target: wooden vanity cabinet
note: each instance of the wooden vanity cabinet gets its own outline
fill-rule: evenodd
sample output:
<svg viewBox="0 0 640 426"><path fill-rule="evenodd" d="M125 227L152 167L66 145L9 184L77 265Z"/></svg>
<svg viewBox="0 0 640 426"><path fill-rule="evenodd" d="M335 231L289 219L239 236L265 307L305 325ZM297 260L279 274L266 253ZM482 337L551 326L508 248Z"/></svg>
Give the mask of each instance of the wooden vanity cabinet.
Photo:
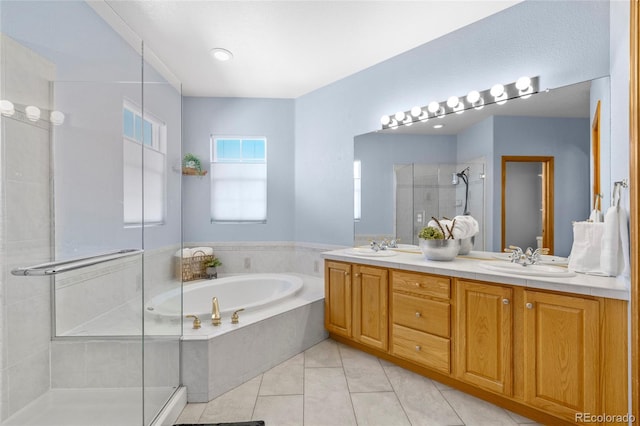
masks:
<svg viewBox="0 0 640 426"><path fill-rule="evenodd" d="M513 361L513 287L495 285L458 279L456 285L456 378L500 394L512 395Z"/></svg>
<svg viewBox="0 0 640 426"><path fill-rule="evenodd" d="M627 408L627 302L623 300L529 289L523 287L327 260L325 264L325 322L327 330L338 340L381 357L547 424L579 424L575 417L581 413L625 415Z"/></svg>
<svg viewBox="0 0 640 426"><path fill-rule="evenodd" d="M329 332L352 339L364 345L387 352L388 346L388 270L384 268L373 267L364 265L327 261L325 265L325 327Z"/></svg>
<svg viewBox="0 0 640 426"><path fill-rule="evenodd" d="M391 354L406 359L447 374L451 372L451 321L450 292L451 280L445 277L392 270L391 274L392 288L392 305Z"/></svg>
<svg viewBox="0 0 640 426"><path fill-rule="evenodd" d="M525 290L524 295L524 324L523 328L524 352L524 398L526 403L573 420L577 413L600 413L600 365L599 301L586 298Z"/></svg>
<svg viewBox="0 0 640 426"><path fill-rule="evenodd" d="M351 264L331 261L325 261L325 328L331 333L350 338L352 337L352 291L351 272L352 268Z"/></svg>

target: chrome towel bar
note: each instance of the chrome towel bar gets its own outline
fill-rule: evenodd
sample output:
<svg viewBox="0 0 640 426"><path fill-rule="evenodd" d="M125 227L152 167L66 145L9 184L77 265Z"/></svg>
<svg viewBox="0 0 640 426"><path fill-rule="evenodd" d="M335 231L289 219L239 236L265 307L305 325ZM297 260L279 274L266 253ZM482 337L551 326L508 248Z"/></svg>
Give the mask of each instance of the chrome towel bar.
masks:
<svg viewBox="0 0 640 426"><path fill-rule="evenodd" d="M43 276L54 275L87 267L93 265L143 253L144 249L122 249L106 253L80 258L46 263L25 267L11 269L12 275L21 276Z"/></svg>

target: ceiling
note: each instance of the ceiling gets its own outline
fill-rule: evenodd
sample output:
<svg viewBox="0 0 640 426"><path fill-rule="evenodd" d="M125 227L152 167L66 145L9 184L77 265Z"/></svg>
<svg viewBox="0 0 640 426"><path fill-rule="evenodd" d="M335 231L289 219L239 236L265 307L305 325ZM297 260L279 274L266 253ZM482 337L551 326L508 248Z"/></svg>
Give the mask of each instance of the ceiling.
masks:
<svg viewBox="0 0 640 426"><path fill-rule="evenodd" d="M323 1L299 0L278 1L161 0L106 0L107 4L145 41L145 49L151 49L182 84L183 96L224 97L296 98L395 56L511 6L521 1L503 0L436 1L432 0L394 1L341 0ZM231 61L218 62L208 52L217 47L228 49L235 55Z"/></svg>

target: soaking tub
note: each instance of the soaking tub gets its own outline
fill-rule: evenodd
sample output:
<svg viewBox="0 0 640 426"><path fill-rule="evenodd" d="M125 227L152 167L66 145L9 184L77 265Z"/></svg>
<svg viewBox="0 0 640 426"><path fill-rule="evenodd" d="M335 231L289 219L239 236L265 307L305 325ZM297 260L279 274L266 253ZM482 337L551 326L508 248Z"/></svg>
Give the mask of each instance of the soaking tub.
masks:
<svg viewBox="0 0 640 426"><path fill-rule="evenodd" d="M148 302L145 307L147 312L161 316L179 317L182 312L205 317L212 313L212 297L217 297L221 314L229 314L239 309L247 311L275 303L300 291L303 286L303 279L297 276L285 274L270 274L264 273L231 276L213 280L206 280L184 286L182 293L183 310L181 312L181 290L177 289L158 295Z"/></svg>
<svg viewBox="0 0 640 426"><path fill-rule="evenodd" d="M181 321L183 325L181 351L182 384L187 387L187 401L193 403L207 402L249 380L325 339L327 335L324 325L324 282L322 278L296 273L256 273L230 276L213 280L206 280L184 285L184 304L183 315L197 315L202 321L201 327L194 330L192 318L181 317L181 294L179 290L172 290L152 298L146 305L147 329L153 331L154 322ZM222 320L220 325L214 326L211 322L212 297L218 297ZM231 323L231 312L243 308L238 323Z"/></svg>

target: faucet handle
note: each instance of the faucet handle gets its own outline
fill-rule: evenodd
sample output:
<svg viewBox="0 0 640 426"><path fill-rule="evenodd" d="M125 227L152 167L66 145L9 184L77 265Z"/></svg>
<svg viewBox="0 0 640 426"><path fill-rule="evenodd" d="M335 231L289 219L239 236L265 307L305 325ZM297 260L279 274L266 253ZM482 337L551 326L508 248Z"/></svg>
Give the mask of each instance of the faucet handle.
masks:
<svg viewBox="0 0 640 426"><path fill-rule="evenodd" d="M238 312L244 311L244 308L242 308L237 310L232 314L231 318L231 322L232 324L236 324L240 321L239 320Z"/></svg>
<svg viewBox="0 0 640 426"><path fill-rule="evenodd" d="M200 329L201 327L201 320L195 315L186 315L186 318L194 318L193 323L193 329Z"/></svg>

